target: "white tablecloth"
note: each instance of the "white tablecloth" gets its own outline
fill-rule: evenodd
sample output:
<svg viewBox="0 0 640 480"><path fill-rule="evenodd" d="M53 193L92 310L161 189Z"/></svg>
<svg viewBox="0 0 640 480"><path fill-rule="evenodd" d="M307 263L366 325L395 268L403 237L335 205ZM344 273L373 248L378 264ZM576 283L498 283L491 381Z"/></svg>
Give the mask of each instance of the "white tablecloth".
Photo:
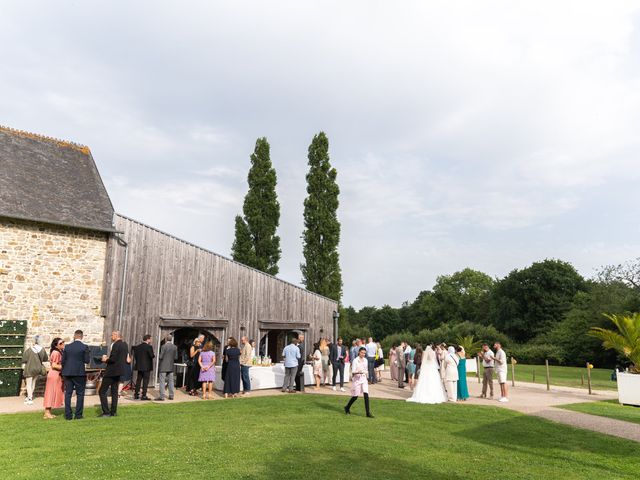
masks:
<svg viewBox="0 0 640 480"><path fill-rule="evenodd" d="M251 383L251 389L254 390L276 388L281 388L284 382L284 366L281 362L268 367L252 366L249 371ZM310 385L315 384L313 375L312 366L304 364L304 379L305 385ZM216 366L216 380L214 386L216 390L223 390L224 384L221 377L221 366ZM345 368L345 383L349 383L350 365L346 363ZM339 382L339 374L335 381ZM242 381L241 383L241 391L242 389Z"/></svg>

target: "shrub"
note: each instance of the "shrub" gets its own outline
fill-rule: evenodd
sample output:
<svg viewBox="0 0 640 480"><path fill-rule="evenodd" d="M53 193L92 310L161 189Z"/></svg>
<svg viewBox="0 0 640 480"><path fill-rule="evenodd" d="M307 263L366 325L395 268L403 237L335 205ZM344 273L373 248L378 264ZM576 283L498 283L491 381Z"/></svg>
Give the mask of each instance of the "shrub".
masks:
<svg viewBox="0 0 640 480"><path fill-rule="evenodd" d="M529 364L541 364L548 360L553 364L563 364L565 361L565 356L563 351L559 346L548 344L522 344L524 345L512 344L507 353L514 358L520 363Z"/></svg>

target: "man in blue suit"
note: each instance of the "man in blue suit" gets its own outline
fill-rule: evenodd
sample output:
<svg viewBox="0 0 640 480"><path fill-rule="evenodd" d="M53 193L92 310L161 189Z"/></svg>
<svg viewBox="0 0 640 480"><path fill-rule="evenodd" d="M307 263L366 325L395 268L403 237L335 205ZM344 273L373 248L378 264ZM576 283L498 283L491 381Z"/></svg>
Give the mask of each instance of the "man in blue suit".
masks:
<svg viewBox="0 0 640 480"><path fill-rule="evenodd" d="M85 364L90 363L90 355L88 346L82 342L83 336L82 330L76 330L74 333L74 341L66 346L62 355L62 369L61 374L64 379L65 391L65 420L72 420L71 398L74 390L76 391L76 400L75 419L83 419L83 413L84 399L86 380Z"/></svg>

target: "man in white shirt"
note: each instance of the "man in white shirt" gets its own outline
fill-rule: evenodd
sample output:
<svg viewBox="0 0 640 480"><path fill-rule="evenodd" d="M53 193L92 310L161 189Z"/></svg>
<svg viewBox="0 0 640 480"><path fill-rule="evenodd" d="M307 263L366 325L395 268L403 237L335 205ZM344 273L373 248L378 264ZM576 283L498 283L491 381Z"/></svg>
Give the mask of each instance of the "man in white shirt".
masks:
<svg viewBox="0 0 640 480"><path fill-rule="evenodd" d="M482 391L481 398L486 398L487 390L488 386L490 390L490 398L493 398L494 393L493 388L493 379L494 365L495 365L493 352L492 352L489 347L486 343L482 345L481 357L484 370L483 369L483 374Z"/></svg>
<svg viewBox="0 0 640 480"><path fill-rule="evenodd" d="M375 359L377 352L377 344L373 341L372 337L368 337L368 342L365 347L366 349L366 357L368 365L368 380L371 385L377 383L375 373Z"/></svg>
<svg viewBox="0 0 640 480"><path fill-rule="evenodd" d="M495 352L494 358L495 362L495 371L497 376L501 391L501 396L499 400L501 402L508 402L507 381L507 376L508 370L506 353L502 350L500 342L495 342L494 346Z"/></svg>

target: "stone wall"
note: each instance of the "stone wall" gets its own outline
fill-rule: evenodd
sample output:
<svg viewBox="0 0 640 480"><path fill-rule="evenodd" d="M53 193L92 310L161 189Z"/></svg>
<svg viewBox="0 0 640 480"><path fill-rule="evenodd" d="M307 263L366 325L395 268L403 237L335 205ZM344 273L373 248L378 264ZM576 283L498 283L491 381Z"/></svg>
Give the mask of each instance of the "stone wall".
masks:
<svg viewBox="0 0 640 480"><path fill-rule="evenodd" d="M36 333L43 336L43 345L48 348L50 342L56 335L70 341L77 328L84 330L86 344L98 344L103 342L103 330L104 320L100 312L102 298L107 240L107 234L44 224L0 218L0 313L0 320L28 320L28 344Z"/></svg>

